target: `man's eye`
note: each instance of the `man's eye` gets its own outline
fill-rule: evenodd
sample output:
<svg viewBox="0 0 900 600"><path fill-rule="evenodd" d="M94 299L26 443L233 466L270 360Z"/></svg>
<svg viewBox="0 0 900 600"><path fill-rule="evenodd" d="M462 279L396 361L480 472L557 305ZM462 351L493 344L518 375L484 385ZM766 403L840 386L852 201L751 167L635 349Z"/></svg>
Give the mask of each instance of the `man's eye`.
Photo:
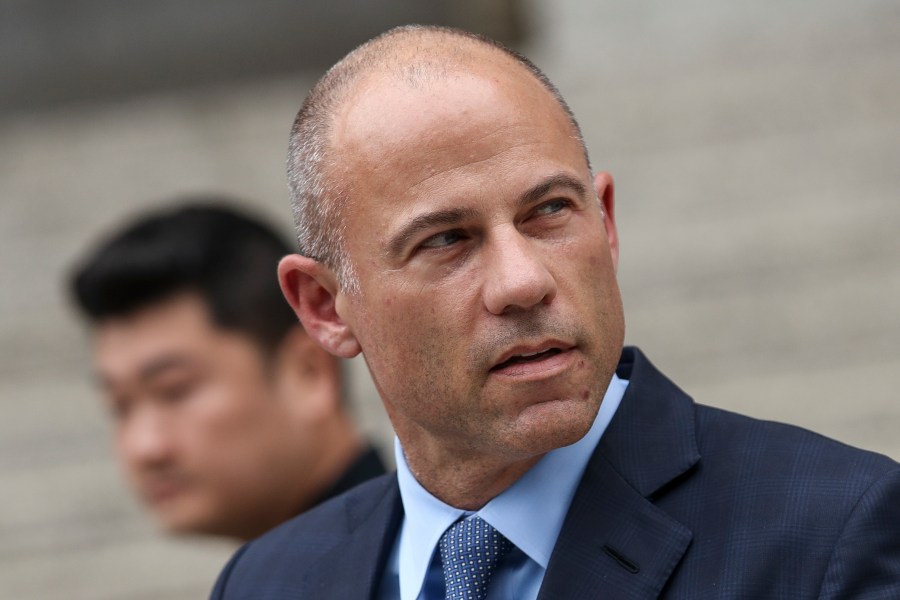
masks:
<svg viewBox="0 0 900 600"><path fill-rule="evenodd" d="M431 249L437 249L453 245L463 239L463 234L458 230L451 230L449 231L442 232L429 237L420 244L420 248Z"/></svg>
<svg viewBox="0 0 900 600"><path fill-rule="evenodd" d="M184 400L194 391L196 384L194 381L186 380L174 381L161 383L155 387L155 395L161 400L168 403L176 403Z"/></svg>
<svg viewBox="0 0 900 600"><path fill-rule="evenodd" d="M558 199L542 204L536 208L533 214L537 216L553 214L558 212L564 209L570 205L570 201L563 199Z"/></svg>

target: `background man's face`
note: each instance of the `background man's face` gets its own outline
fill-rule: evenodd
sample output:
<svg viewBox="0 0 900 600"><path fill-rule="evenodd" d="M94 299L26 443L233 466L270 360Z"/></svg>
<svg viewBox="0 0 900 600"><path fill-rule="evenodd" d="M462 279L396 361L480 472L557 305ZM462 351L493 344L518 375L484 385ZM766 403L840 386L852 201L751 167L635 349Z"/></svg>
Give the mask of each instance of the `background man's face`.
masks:
<svg viewBox="0 0 900 600"><path fill-rule="evenodd" d="M397 432L407 450L445 455L529 457L580 439L591 425L620 354L625 329L615 273L616 247L614 222L604 218L580 145L562 110L534 79L504 59L492 58L475 70L413 87L401 81L376 80L365 83L338 118L334 140L343 160L340 176L352 186L347 218L347 246L359 275L361 292L358 296L338 295L338 311L355 333Z"/></svg>
<svg viewBox="0 0 900 600"><path fill-rule="evenodd" d="M297 463L298 453L284 447L290 435L283 403L277 400L271 376L260 350L248 337L216 327L210 319L205 303L195 295L183 295L138 311L129 317L103 322L95 331L95 365L115 421L116 451L132 486L165 527L173 531L239 535L242 524L253 528L253 520L281 509L275 500L291 501L284 492L288 472L301 479L305 466Z"/></svg>

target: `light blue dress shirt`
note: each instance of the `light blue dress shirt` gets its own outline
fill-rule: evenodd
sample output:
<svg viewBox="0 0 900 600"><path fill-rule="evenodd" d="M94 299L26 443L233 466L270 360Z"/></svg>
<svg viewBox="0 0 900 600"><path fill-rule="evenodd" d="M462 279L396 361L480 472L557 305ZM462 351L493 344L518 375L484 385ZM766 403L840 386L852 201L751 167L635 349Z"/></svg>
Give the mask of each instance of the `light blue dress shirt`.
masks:
<svg viewBox="0 0 900 600"><path fill-rule="evenodd" d="M444 586L439 554L435 550L444 531L463 515L477 514L508 538L516 547L499 564L490 584L489 600L532 600L536 598L551 555L575 492L592 453L619 405L628 383L614 375L591 429L583 438L574 444L551 451L515 483L475 513L449 506L433 496L419 484L408 468L400 441L395 439L397 473L404 510L404 518L387 564L379 591L380 600L444 600Z"/></svg>

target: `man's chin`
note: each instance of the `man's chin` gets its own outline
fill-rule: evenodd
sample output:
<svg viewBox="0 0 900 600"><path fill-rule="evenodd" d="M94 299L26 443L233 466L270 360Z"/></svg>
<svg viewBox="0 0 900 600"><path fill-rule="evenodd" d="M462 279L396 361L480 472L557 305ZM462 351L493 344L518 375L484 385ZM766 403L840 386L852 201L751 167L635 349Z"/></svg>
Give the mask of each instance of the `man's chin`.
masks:
<svg viewBox="0 0 900 600"><path fill-rule="evenodd" d="M148 504L149 509L158 525L165 533L172 535L217 535L221 529L214 520L209 518L208 511L192 505L191 498L171 498L164 501L158 501L152 504Z"/></svg>
<svg viewBox="0 0 900 600"><path fill-rule="evenodd" d="M599 402L596 407L582 399L576 400L559 400L544 402L530 406L519 414L516 438L528 447L522 449L530 454L545 453L555 449L571 445L582 439L588 433L596 418Z"/></svg>
<svg viewBox="0 0 900 600"><path fill-rule="evenodd" d="M168 519L158 518L157 520L160 528L165 534L179 537L202 536L230 536L231 534L224 528L213 523L189 519Z"/></svg>

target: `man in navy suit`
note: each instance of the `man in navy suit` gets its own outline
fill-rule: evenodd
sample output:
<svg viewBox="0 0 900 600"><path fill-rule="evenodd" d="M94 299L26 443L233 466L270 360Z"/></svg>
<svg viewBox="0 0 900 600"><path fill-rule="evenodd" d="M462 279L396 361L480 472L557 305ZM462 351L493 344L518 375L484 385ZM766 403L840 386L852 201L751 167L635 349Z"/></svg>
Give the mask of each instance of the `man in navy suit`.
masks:
<svg viewBox="0 0 900 600"><path fill-rule="evenodd" d="M623 348L624 318L616 277L618 246L611 176L592 172L575 118L550 82L528 60L493 43L459 31L409 26L390 31L349 54L321 79L301 108L292 132L288 167L301 252L279 263L281 288L310 335L338 357L364 355L396 432L397 473L373 480L244 546L227 565L213 591L213 598L531 599L608 598L900 598L900 465L884 457L853 449L796 428L751 419L695 404L634 348Z"/></svg>

